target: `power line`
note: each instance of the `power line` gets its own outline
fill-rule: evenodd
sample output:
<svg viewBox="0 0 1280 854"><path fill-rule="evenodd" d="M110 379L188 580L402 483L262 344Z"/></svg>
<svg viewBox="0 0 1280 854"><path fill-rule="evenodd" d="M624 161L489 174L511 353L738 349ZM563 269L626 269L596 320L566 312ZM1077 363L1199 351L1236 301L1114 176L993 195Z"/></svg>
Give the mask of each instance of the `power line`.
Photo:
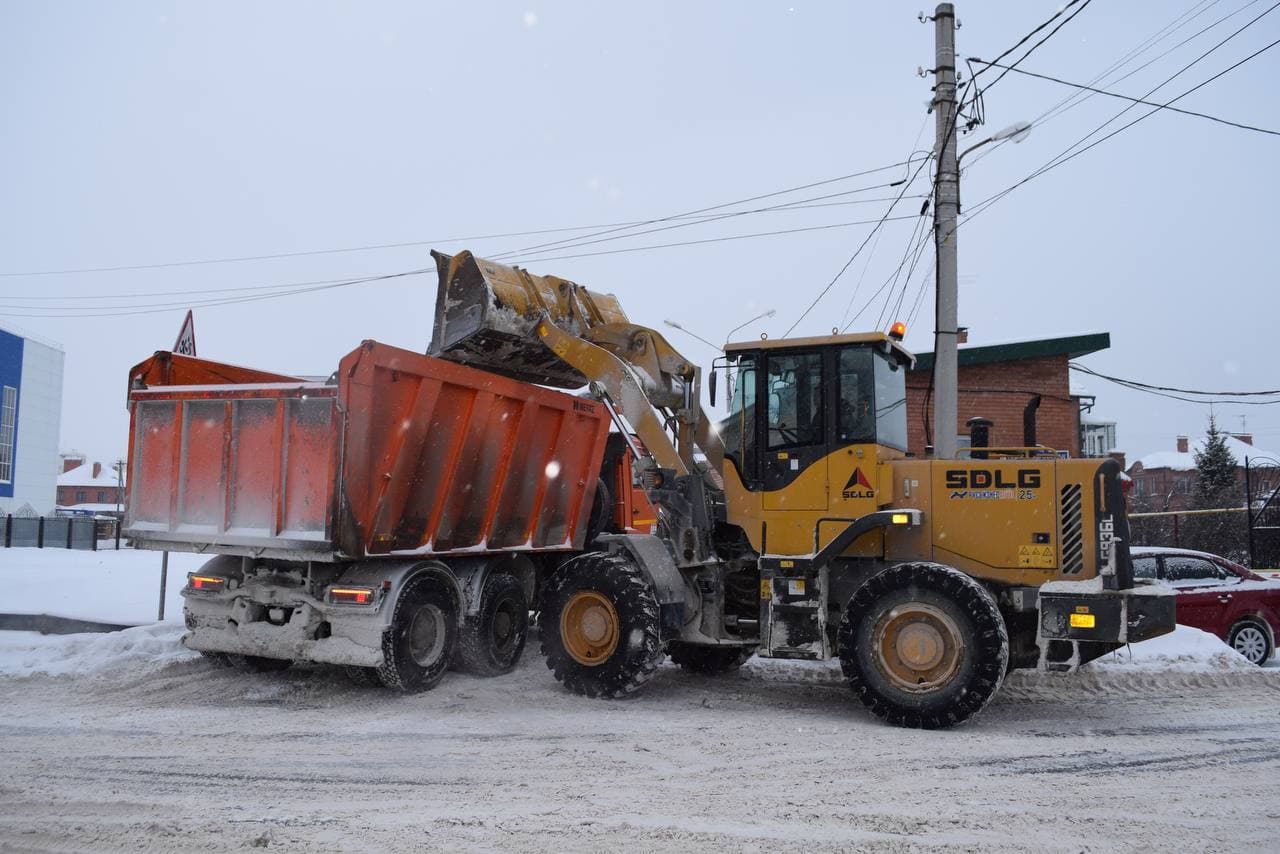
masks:
<svg viewBox="0 0 1280 854"><path fill-rule="evenodd" d="M96 318L158 313L196 308L201 308L266 300L339 288L368 283L424 274L434 272L434 267L402 272L342 280L329 284L292 290L192 302L154 304L150 306L115 307L91 307L87 310L76 311L74 307L58 307L58 313L27 314L8 312L0 313L0 316L12 317L62 318L85 317Z"/></svg>
<svg viewBox="0 0 1280 854"><path fill-rule="evenodd" d="M892 221L891 216L894 209L904 196L907 191L914 183L923 168L933 157L927 157L922 159L909 179L905 180L898 195L886 210L884 215L845 263L837 273L819 293L787 330L784 334L784 338L794 330L839 280L866 246L871 239L887 221ZM950 129L954 132L955 122L953 118ZM898 217L892 219L905 219L911 217Z"/></svg>
<svg viewBox="0 0 1280 854"><path fill-rule="evenodd" d="M846 191L798 200L793 203L786 203L760 208L711 215L688 222L680 222L623 234L615 234L590 240L573 238L565 241L559 246L515 254L513 260L527 261L540 259L530 257L548 252L559 251L638 237L643 235L704 224L758 213L782 211L805 202L814 202L895 186L898 182L866 186ZM502 256L512 257L513 253L498 253L492 260L508 260ZM677 217L669 217L665 220L675 219Z"/></svg>
<svg viewBox="0 0 1280 854"><path fill-rule="evenodd" d="M1221 0L1210 0L1206 6L1203 0L1154 33L1118 59L1089 81L1090 85L1098 84L1106 78L1172 35L1221 2ZM1262 0L1249 0L1245 4L1196 32L1134 69L1112 81L1107 85L1115 85L1131 77L1186 44ZM1031 125L1040 128L1095 96L1090 93L1074 92L1033 119ZM969 165L970 168L1008 143L1008 140L1002 140L977 153Z"/></svg>
<svg viewBox="0 0 1280 854"><path fill-rule="evenodd" d="M805 227L702 239L697 240L621 248L601 251L537 258L535 262L581 258L687 246L700 245L737 240L825 230L861 225L874 224L878 228L886 222L906 220L914 218L908 215L897 217L883 217L877 220L863 220Z"/></svg>
<svg viewBox="0 0 1280 854"><path fill-rule="evenodd" d="M1075 83L1051 76L1028 71L1010 66L1003 66L996 63L984 63L993 67L997 67L1035 78L1057 83L1093 93L1129 101L1133 103L1151 106L1177 113L1201 118L1233 127L1265 134L1280 136L1280 131L1270 130L1227 120L1214 116L1128 96L1083 84ZM973 61L982 63L985 61L974 58Z"/></svg>
<svg viewBox="0 0 1280 854"><path fill-rule="evenodd" d="M423 269L345 280L318 286L269 293L196 302L168 303L150 308L128 307L80 307L64 306L54 307L61 312L70 312L79 308L88 313L44 313L36 314L0 312L0 316L15 317L103 317L171 311L189 307L207 307L296 295L382 280L434 272L434 268ZM745 234L722 236L697 240L648 245L540 258L536 261L561 260L654 250L809 232L873 224L880 228L884 222L904 220L912 217L896 217L853 221ZM35 308L30 306L18 306L24 309Z"/></svg>
<svg viewBox="0 0 1280 854"><path fill-rule="evenodd" d="M909 165L909 160L822 180L661 218L626 222L596 224L422 240L370 244L335 248L195 259L164 262L25 271L0 272L0 278L28 277L133 271L256 261L424 246L598 229L622 230L675 219L691 217L706 212L787 194ZM607 233L598 231L592 234L582 235L555 242L562 243ZM522 252L552 244L542 244L517 250ZM501 255L514 254L509 250Z"/></svg>
<svg viewBox="0 0 1280 854"><path fill-rule="evenodd" d="M1218 397L1265 397L1280 396L1280 389L1260 391L1205 391L1155 385L1106 375L1085 366L1072 362L1068 366L1074 370L1106 380L1143 388L1153 390L1185 394Z"/></svg>
<svg viewBox="0 0 1280 854"><path fill-rule="evenodd" d="M1136 106L1131 104L1057 155L1040 168L1009 187L978 203L974 212L968 215L965 220L966 224L1013 191L1049 171L1060 166L1138 123L1171 104L1214 81L1280 43L1277 40L1232 65L1145 114L1072 153L1075 148L1127 112ZM1147 97L1185 72L1280 6L1279 1L1147 92L1143 97Z"/></svg>
<svg viewBox="0 0 1280 854"><path fill-rule="evenodd" d="M1083 0L1071 0L1067 4L1060 8L1055 14L1028 33L1012 46L997 56L995 62L998 62L1006 57L1015 51L1071 8ZM973 80L983 72L979 71L978 74L973 75L970 79Z"/></svg>
<svg viewBox="0 0 1280 854"><path fill-rule="evenodd" d="M633 225L612 227L590 234L500 252L493 256L493 260L499 260L514 255L554 247L577 240L582 240L616 233L633 227L657 224L683 217L688 217L775 197L889 170L910 164L910 158L907 160L872 169L864 170L833 178L705 207L689 211L641 221ZM895 186L898 182L894 182L886 186Z"/></svg>
<svg viewBox="0 0 1280 854"><path fill-rule="evenodd" d="M1037 49L1049 40L1089 6L1092 0L1083 0L1083 4L1062 21L1051 31L1032 46L1006 70L1001 72L992 82L984 87L977 87L974 95L975 99L981 98L983 94L1001 81L1007 74L1009 70L1015 70L1018 65L1025 60ZM1074 0L1056 12L1053 16L1022 39L1018 44L1003 53L989 65L994 65L1038 32L1043 29L1081 0Z"/></svg>

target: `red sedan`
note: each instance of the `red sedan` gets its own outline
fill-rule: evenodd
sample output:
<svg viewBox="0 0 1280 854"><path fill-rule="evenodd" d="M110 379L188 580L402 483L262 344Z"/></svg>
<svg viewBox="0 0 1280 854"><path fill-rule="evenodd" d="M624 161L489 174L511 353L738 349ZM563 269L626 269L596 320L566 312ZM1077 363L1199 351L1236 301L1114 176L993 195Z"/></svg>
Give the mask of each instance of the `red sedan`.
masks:
<svg viewBox="0 0 1280 854"><path fill-rule="evenodd" d="M1262 665L1274 654L1276 635L1280 632L1280 581L1270 581L1229 560L1208 553L1172 548L1134 547L1132 553L1135 577L1160 580L1177 590L1176 609L1178 623L1200 629L1220 637L1251 662Z"/></svg>

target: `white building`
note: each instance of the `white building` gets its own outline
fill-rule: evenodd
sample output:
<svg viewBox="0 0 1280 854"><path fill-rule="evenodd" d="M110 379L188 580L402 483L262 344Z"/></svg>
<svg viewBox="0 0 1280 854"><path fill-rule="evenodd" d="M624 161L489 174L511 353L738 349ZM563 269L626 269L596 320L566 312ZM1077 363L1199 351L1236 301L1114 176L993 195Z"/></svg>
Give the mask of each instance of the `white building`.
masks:
<svg viewBox="0 0 1280 854"><path fill-rule="evenodd" d="M0 514L24 515L53 515L60 462L58 443L60 432L64 355L60 347L0 327Z"/></svg>
<svg viewBox="0 0 1280 854"><path fill-rule="evenodd" d="M1081 418L1081 456L1086 457L1103 457L1116 448L1116 422L1085 418Z"/></svg>

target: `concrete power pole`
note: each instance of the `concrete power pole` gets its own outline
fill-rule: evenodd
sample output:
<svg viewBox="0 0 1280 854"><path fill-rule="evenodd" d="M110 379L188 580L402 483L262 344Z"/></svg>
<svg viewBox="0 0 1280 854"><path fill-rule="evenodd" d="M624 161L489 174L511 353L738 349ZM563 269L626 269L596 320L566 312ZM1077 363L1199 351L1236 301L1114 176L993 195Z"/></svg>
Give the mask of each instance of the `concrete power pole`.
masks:
<svg viewBox="0 0 1280 854"><path fill-rule="evenodd" d="M959 179L957 155L957 127L955 39L955 15L953 3L939 3L934 16L936 41L934 107L936 119L936 192L934 208L934 224L936 252L936 307L934 386L934 437L935 457L942 459L955 459L957 450L958 410L957 341L958 315L958 282L956 228L959 206Z"/></svg>

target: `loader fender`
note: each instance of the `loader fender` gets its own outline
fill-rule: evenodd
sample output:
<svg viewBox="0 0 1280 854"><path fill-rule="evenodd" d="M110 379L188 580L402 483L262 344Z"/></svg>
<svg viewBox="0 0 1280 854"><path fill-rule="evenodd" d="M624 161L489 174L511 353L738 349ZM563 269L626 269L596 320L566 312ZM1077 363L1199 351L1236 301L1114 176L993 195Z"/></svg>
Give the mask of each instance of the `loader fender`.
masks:
<svg viewBox="0 0 1280 854"><path fill-rule="evenodd" d="M690 595L688 584L663 540L656 536L645 534L604 534L597 538L597 546L611 553L625 553L645 572L653 586L660 608L662 632L664 636L680 636L689 608Z"/></svg>

